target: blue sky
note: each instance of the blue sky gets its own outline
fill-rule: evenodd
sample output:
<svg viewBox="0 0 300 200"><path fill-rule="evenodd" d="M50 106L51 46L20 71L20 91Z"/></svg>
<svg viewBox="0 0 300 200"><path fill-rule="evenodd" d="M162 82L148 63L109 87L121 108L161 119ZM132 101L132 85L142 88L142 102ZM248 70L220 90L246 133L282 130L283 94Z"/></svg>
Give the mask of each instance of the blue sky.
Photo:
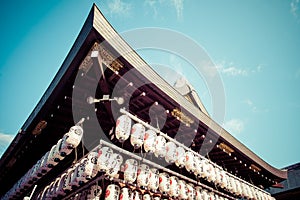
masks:
<svg viewBox="0 0 300 200"><path fill-rule="evenodd" d="M263 1L259 0L237 1L230 0L226 1L218 0L205 1L191 0L162 0L128 1L122 0L100 1L59 1L29 1L0 2L0 24L1 30L0 45L0 111L0 155L5 151L10 141L21 127L43 94L58 70L76 38L84 22L93 3L95 2L108 20L119 33L137 28L150 27L158 27L178 31L194 40L205 49L216 65L222 78L226 96L226 114L223 125L228 131L258 155L272 165L280 168L300 161L300 132L300 17L300 0L285 0ZM148 63L162 63L172 66L175 71L179 71L194 85L207 108L210 113L212 109L211 98L203 80L195 80L195 76L187 70L184 61L163 52L156 52L143 51L139 52ZM164 76L163 72L159 72L159 67L155 69Z"/></svg>

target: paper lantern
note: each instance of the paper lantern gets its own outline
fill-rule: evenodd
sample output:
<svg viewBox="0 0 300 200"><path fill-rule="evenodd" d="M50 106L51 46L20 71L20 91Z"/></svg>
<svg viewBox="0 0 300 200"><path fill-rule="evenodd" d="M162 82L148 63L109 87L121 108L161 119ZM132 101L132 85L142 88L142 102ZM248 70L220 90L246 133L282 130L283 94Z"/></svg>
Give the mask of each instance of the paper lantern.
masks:
<svg viewBox="0 0 300 200"><path fill-rule="evenodd" d="M114 184L111 184L107 186L105 193L105 200L118 200L119 198L120 191L120 187L118 185Z"/></svg>
<svg viewBox="0 0 300 200"><path fill-rule="evenodd" d="M138 162L136 160L132 159L127 159L124 166L124 180L129 183L133 183L136 179L137 178L137 174Z"/></svg>
<svg viewBox="0 0 300 200"><path fill-rule="evenodd" d="M164 173L160 173L159 176L159 188L160 192L164 193L162 194L167 194L169 192L170 188L169 174L162 172Z"/></svg>
<svg viewBox="0 0 300 200"><path fill-rule="evenodd" d="M154 168L152 168L150 169L149 180L148 187L151 191L155 192L158 188L159 184L159 173L158 169Z"/></svg>
<svg viewBox="0 0 300 200"><path fill-rule="evenodd" d="M137 184L139 187L144 188L148 186L149 182L150 169L148 165L144 164L140 164L142 165L139 165L137 173Z"/></svg>
<svg viewBox="0 0 300 200"><path fill-rule="evenodd" d="M132 120L131 120L129 116L125 115L122 115L117 119L116 123L115 134L117 139L122 143L128 139L130 135L131 127Z"/></svg>
<svg viewBox="0 0 300 200"><path fill-rule="evenodd" d="M181 180L178 181L179 187L179 198L183 200L189 199L188 198L188 191L187 186L185 181Z"/></svg>
<svg viewBox="0 0 300 200"><path fill-rule="evenodd" d="M176 148L176 158L175 163L177 167L182 168L185 166L185 152L184 148L179 146L179 147Z"/></svg>
<svg viewBox="0 0 300 200"><path fill-rule="evenodd" d="M104 172L106 172L107 171L109 166L108 167L109 163L108 162L112 155L113 154L113 150L111 148L107 147L101 147L103 148L99 149L98 154L98 158L97 163L99 171Z"/></svg>
<svg viewBox="0 0 300 200"><path fill-rule="evenodd" d="M131 189L127 187L123 187L122 189L121 187L119 199L122 200L132 200L132 193Z"/></svg>
<svg viewBox="0 0 300 200"><path fill-rule="evenodd" d="M109 166L107 170L106 169L106 174L111 177L112 177L112 178L116 176L120 170L121 166L123 162L123 158L120 154L114 153L110 158L108 162L109 163L108 166Z"/></svg>
<svg viewBox="0 0 300 200"><path fill-rule="evenodd" d="M170 180L170 189L168 193L170 197L175 198L177 198L179 195L179 185L178 183L179 179L175 176L171 176L169 180Z"/></svg>
<svg viewBox="0 0 300 200"><path fill-rule="evenodd" d="M142 124L138 123L137 123L132 126L131 131L130 142L135 149L137 149L141 147L143 145L145 132L145 128Z"/></svg>
<svg viewBox="0 0 300 200"><path fill-rule="evenodd" d="M188 152L185 152L185 167L188 172L194 172L196 167L195 164L194 158L194 154L190 151L186 151Z"/></svg>
<svg viewBox="0 0 300 200"><path fill-rule="evenodd" d="M192 183L188 183L187 185L188 195L188 200L194 200L196 196L196 192L193 184Z"/></svg>
<svg viewBox="0 0 300 200"><path fill-rule="evenodd" d="M95 200L100 200L100 197L102 193L102 188L98 185L92 185L89 190L87 195L87 199L90 200L88 199Z"/></svg>
<svg viewBox="0 0 300 200"><path fill-rule="evenodd" d="M83 128L81 126L77 125L75 125L70 128L68 133L64 134L66 135L66 138L63 144L62 145L62 149L68 148L69 149L73 149L77 147L80 143L83 135Z"/></svg>
<svg viewBox="0 0 300 200"><path fill-rule="evenodd" d="M177 147L174 142L172 142L170 141L166 143L166 154L165 159L167 163L174 163L176 160L176 149Z"/></svg>
<svg viewBox="0 0 300 200"><path fill-rule="evenodd" d="M155 144L155 150L154 154L155 156L160 158L165 157L166 153L166 139L162 136L160 135L156 137Z"/></svg>
<svg viewBox="0 0 300 200"><path fill-rule="evenodd" d="M150 129L145 132L144 141L144 149L146 152L153 153L155 150L155 143L157 135L155 131Z"/></svg>

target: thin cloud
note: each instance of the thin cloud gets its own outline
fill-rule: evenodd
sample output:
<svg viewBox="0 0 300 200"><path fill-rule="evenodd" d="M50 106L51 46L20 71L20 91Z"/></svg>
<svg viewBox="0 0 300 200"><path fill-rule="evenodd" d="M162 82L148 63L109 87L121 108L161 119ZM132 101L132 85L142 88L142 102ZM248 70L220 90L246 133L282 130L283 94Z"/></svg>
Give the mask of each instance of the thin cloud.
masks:
<svg viewBox="0 0 300 200"><path fill-rule="evenodd" d="M177 19L182 20L183 18L183 8L184 0L171 0L171 2L175 8L176 10L177 15Z"/></svg>
<svg viewBox="0 0 300 200"><path fill-rule="evenodd" d="M298 12L299 6L298 8L299 2L299 0L292 0L290 4L290 11L293 16L297 19L298 17Z"/></svg>
<svg viewBox="0 0 300 200"><path fill-rule="evenodd" d="M0 156L2 156L2 155L12 140L13 140L14 136L9 134L1 133L0 134Z"/></svg>
<svg viewBox="0 0 300 200"><path fill-rule="evenodd" d="M154 19L156 19L158 15L158 11L157 6L156 7L157 1L155 0L145 0L144 4L145 6L149 6L153 12L153 15L152 15Z"/></svg>
<svg viewBox="0 0 300 200"><path fill-rule="evenodd" d="M164 13L165 8L160 8L166 6L169 8L175 8L176 14L178 20L181 21L183 20L184 0L145 0L144 3L145 6L150 8L153 12L152 16L153 16L154 19L158 18L160 14L160 18L162 18L161 14L160 13ZM149 14L148 10L147 9L146 14ZM163 12L162 11L163 9Z"/></svg>
<svg viewBox="0 0 300 200"><path fill-rule="evenodd" d="M250 99L247 99L243 102L248 106L249 106L252 112L257 112L257 108L254 104Z"/></svg>
<svg viewBox="0 0 300 200"><path fill-rule="evenodd" d="M109 3L108 2L108 7L110 11L111 16L112 15L127 16L131 15L130 14L131 8L132 7L130 3L126 3L121 0L114 0Z"/></svg>
<svg viewBox="0 0 300 200"><path fill-rule="evenodd" d="M224 128L230 133L234 135L238 135L239 134L244 130L244 126L245 126L243 121L240 119L232 119L224 123Z"/></svg>
<svg viewBox="0 0 300 200"><path fill-rule="evenodd" d="M223 61L216 64L216 67L219 72L219 73L224 74L228 76L247 76L254 73L258 73L262 71L262 65L259 65L253 69L248 68L244 68L238 67L232 62L229 62Z"/></svg>
<svg viewBox="0 0 300 200"><path fill-rule="evenodd" d="M252 100L248 99L244 100L243 103L245 103L250 109L253 113L261 113L270 111L268 109L264 109L258 108L257 107L253 102Z"/></svg>

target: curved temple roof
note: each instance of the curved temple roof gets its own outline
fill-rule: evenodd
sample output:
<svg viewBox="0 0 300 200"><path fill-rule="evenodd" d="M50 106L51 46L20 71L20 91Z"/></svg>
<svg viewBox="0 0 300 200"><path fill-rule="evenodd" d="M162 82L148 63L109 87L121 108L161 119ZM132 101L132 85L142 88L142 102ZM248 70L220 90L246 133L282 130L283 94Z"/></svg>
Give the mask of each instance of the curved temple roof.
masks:
<svg viewBox="0 0 300 200"><path fill-rule="evenodd" d="M89 89L91 82L95 82L103 90L96 89L96 96L100 97L105 94L110 93L118 80L122 80L126 86L130 81L134 85L147 80L150 84L137 88L132 92L127 89L120 90L125 97L129 93L133 94L130 100L130 111L146 121L150 121L148 113L151 106L156 100L165 108L173 111L180 107L178 114L194 121L199 121L199 125L180 126L180 121L173 116L168 116L164 130L173 138L175 132L181 131L183 133L182 142L193 140L190 147L197 152L201 146L209 145L204 137L209 138L216 141L216 145L206 154L209 158L229 171L244 179L257 185L268 187L287 178L287 171L274 168L255 154L224 129L206 114L200 110L199 106L195 106L164 80L122 39L100 12L98 8L94 5L80 33L68 55L54 79L40 101L27 120L0 160L0 185L5 187L0 188L0 195L9 189L35 162L42 155L57 141L76 120L72 114L72 106L77 100L69 100L72 94L74 81L78 72L82 71L85 78L83 86ZM113 57L118 57L117 63L108 63L107 67L111 69L101 72L97 59L91 55L91 51L101 51L102 47ZM98 120L103 126L103 131L108 133L114 125L112 117L98 117L112 115L107 106L103 106L96 111ZM47 124L39 135L32 134L38 123L46 120ZM91 94L83 92L82 102L78 102L78 106L82 105ZM146 91L147 97L141 100L139 92ZM127 77L124 76L129 69L134 69L133 74ZM88 127L89 132L93 132L93 128ZM101 73L107 78L104 82ZM60 165L62 169L68 163ZM99 45L103 40L107 43ZM123 55L119 52L128 52ZM121 67L115 66L120 63ZM72 161L71 157L68 162Z"/></svg>

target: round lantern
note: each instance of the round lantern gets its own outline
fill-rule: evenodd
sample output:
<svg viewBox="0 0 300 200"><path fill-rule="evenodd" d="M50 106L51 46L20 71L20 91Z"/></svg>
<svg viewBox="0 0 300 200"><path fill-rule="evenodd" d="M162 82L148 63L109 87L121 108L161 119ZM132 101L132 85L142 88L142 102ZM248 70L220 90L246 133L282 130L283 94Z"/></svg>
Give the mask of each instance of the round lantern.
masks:
<svg viewBox="0 0 300 200"><path fill-rule="evenodd" d="M196 196L196 192L193 184L189 183L187 184L188 194L188 200L194 200Z"/></svg>
<svg viewBox="0 0 300 200"><path fill-rule="evenodd" d="M124 180L129 183L133 183L136 179L137 178L137 174L138 162L136 160L132 159L127 159L124 166Z"/></svg>
<svg viewBox="0 0 300 200"><path fill-rule="evenodd" d="M170 188L169 174L162 172L164 173L160 173L159 176L159 189L163 194L167 194L169 192Z"/></svg>
<svg viewBox="0 0 300 200"><path fill-rule="evenodd" d="M148 165L142 164L140 165L139 165L137 173L137 185L142 188L144 188L148 186L149 182L150 169Z"/></svg>
<svg viewBox="0 0 300 200"><path fill-rule="evenodd" d="M155 150L155 143L157 135L155 131L150 129L145 132L144 141L144 149L146 152L153 153Z"/></svg>
<svg viewBox="0 0 300 200"><path fill-rule="evenodd" d="M88 192L87 199L98 200L99 200L102 193L102 188L98 185L92 185L89 190Z"/></svg>
<svg viewBox="0 0 300 200"><path fill-rule="evenodd" d="M187 151L185 154L185 167L188 172L192 172L195 171L195 167L196 169L194 159L194 155L191 151Z"/></svg>
<svg viewBox="0 0 300 200"><path fill-rule="evenodd" d="M179 146L179 147L176 148L176 158L175 163L177 167L182 168L185 166L185 152L184 148Z"/></svg>
<svg viewBox="0 0 300 200"><path fill-rule="evenodd" d="M143 198L141 199L146 200L152 200L152 198L150 194L148 193L144 193Z"/></svg>
<svg viewBox="0 0 300 200"><path fill-rule="evenodd" d="M188 191L187 186L185 181L181 180L178 181L179 187L179 198L183 200L189 199L188 198Z"/></svg>
<svg viewBox="0 0 300 200"><path fill-rule="evenodd" d="M210 197L208 191L205 189L202 190L202 195L203 199L208 200L210 200Z"/></svg>
<svg viewBox="0 0 300 200"><path fill-rule="evenodd" d="M203 172L202 177L207 179L210 175L209 172L209 164L208 160L204 159L203 158L202 164L203 168Z"/></svg>
<svg viewBox="0 0 300 200"><path fill-rule="evenodd" d="M175 176L171 176L169 179L170 185L170 189L168 193L170 197L175 198L177 198L179 195L179 187L178 183L179 179Z"/></svg>
<svg viewBox="0 0 300 200"><path fill-rule="evenodd" d="M208 163L208 175L207 180L210 182L214 182L216 179L215 167L210 163Z"/></svg>
<svg viewBox="0 0 300 200"><path fill-rule="evenodd" d="M63 190L65 193L70 191L71 189L71 185L69 185L71 179L72 173L74 170L73 168L69 168L66 173L66 176L64 176L63 185Z"/></svg>
<svg viewBox="0 0 300 200"><path fill-rule="evenodd" d="M113 150L111 148L107 147L101 147L103 148L99 149L98 153L98 157L97 161L98 169L102 172L106 172L106 170L107 170L109 166L108 165L109 163L108 162L111 157L113 153Z"/></svg>
<svg viewBox="0 0 300 200"><path fill-rule="evenodd" d="M155 150L154 154L155 156L160 158L165 157L166 153L166 139L162 136L160 135L156 137L155 144Z"/></svg>
<svg viewBox="0 0 300 200"><path fill-rule="evenodd" d="M131 129L131 133L130 142L133 146L136 149L140 148L143 145L145 132L145 128L142 124L138 123L137 123L133 125Z"/></svg>
<svg viewBox="0 0 300 200"><path fill-rule="evenodd" d="M117 120L116 123L115 134L117 139L122 143L129 138L131 129L131 122L132 122L129 116L125 115L121 115Z"/></svg>
<svg viewBox="0 0 300 200"><path fill-rule="evenodd" d="M174 163L176 160L176 149L177 147L174 142L167 142L166 145L166 154L165 159L167 163Z"/></svg>
<svg viewBox="0 0 300 200"><path fill-rule="evenodd" d="M62 149L68 148L69 149L73 149L77 147L80 143L83 135L83 128L81 126L77 125L70 127L68 134L67 132L66 134L66 138L63 144L62 145Z"/></svg>
<svg viewBox="0 0 300 200"><path fill-rule="evenodd" d="M76 185L78 186L83 184L87 182L89 180L87 179L88 173L86 169L87 169L88 162L88 158L84 158L82 159L81 159L80 163L77 169Z"/></svg>
<svg viewBox="0 0 300 200"><path fill-rule="evenodd" d="M199 156L194 156L195 168L194 172L195 176L199 178L200 177L202 176L203 172L203 163L202 163L203 161L201 157Z"/></svg>
<svg viewBox="0 0 300 200"><path fill-rule="evenodd" d="M59 196L60 195L64 196L66 194L63 190L63 187L64 181L67 175L67 173L63 173L59 178L59 181L58 186L56 192Z"/></svg>
<svg viewBox="0 0 300 200"><path fill-rule="evenodd" d="M204 199L202 195L202 188L200 186L196 186L195 191L195 200L203 200Z"/></svg>
<svg viewBox="0 0 300 200"><path fill-rule="evenodd" d="M109 163L108 166L109 166L107 170L106 169L106 174L111 177L115 177L120 170L123 160L123 158L120 154L114 153L111 157L108 162Z"/></svg>
<svg viewBox="0 0 300 200"><path fill-rule="evenodd" d="M105 200L118 200L119 198L120 191L120 187L118 185L114 184L111 184L107 186L105 193Z"/></svg>
<svg viewBox="0 0 300 200"><path fill-rule="evenodd" d="M142 196L140 192L137 190L136 190L132 192L132 198L130 199L135 200L142 200Z"/></svg>
<svg viewBox="0 0 300 200"><path fill-rule="evenodd" d="M159 173L158 169L154 168L152 168L150 169L149 180L148 187L151 191L155 192L158 188L159 184Z"/></svg>
<svg viewBox="0 0 300 200"><path fill-rule="evenodd" d="M98 161L98 156L99 152L93 151L89 153L87 157L88 161L87 170L86 168L87 178L88 180L96 176L99 170Z"/></svg>
<svg viewBox="0 0 300 200"><path fill-rule="evenodd" d="M123 187L122 189L121 187L120 193L119 200L131 200L132 198L132 193L131 189L127 187Z"/></svg>

